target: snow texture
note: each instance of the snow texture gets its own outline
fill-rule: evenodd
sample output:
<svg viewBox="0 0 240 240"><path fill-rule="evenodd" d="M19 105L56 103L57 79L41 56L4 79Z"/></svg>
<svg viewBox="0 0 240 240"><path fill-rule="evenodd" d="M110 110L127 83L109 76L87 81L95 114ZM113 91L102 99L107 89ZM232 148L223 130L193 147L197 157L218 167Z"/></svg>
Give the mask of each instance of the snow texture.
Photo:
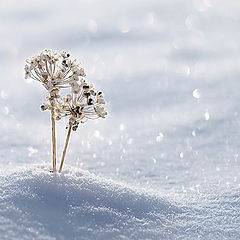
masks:
<svg viewBox="0 0 240 240"><path fill-rule="evenodd" d="M240 183L239 136L240 128L239 95L240 62L239 53L240 45L239 22L240 5L239 1L217 0L176 0L86 1L58 1L2 0L0 6L0 68L1 72L0 103L0 240L54 239L58 240L107 239L173 239L240 240ZM24 60L44 49L66 50L81 61L86 71L88 80L105 93L109 115L106 120L90 121L80 126L78 131L72 134L63 173L51 174L50 124L49 113L39 111L45 91L39 83L24 81ZM66 134L67 121L57 122L58 167Z"/></svg>
<svg viewBox="0 0 240 240"><path fill-rule="evenodd" d="M126 239L130 238L139 239L146 239L151 237L166 236L168 233L163 231L170 223L175 215L184 211L158 196L152 196L147 193L143 193L120 184L100 178L88 172L80 170L67 170L60 174L55 174L49 173L46 169L39 167L20 169L9 174L1 179L4 190L0 193L5 196L1 199L1 239L19 239L19 235L26 239ZM169 229L173 228L169 225Z"/></svg>

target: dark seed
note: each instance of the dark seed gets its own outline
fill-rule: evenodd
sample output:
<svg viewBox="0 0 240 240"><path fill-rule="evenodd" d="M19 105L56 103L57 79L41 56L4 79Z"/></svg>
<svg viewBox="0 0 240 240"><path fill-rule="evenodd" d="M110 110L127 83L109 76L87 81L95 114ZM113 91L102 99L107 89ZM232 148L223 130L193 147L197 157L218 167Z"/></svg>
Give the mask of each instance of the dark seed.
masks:
<svg viewBox="0 0 240 240"><path fill-rule="evenodd" d="M78 127L79 124L80 123L75 121L73 126L72 129L74 131L76 131Z"/></svg>
<svg viewBox="0 0 240 240"><path fill-rule="evenodd" d="M40 106L42 107L40 107L42 111L46 110L46 106L42 105Z"/></svg>
<svg viewBox="0 0 240 240"><path fill-rule="evenodd" d="M90 98L88 101L88 105L93 105L93 99Z"/></svg>
<svg viewBox="0 0 240 240"><path fill-rule="evenodd" d="M86 92L85 91L84 96L89 97L90 96L90 92Z"/></svg>
<svg viewBox="0 0 240 240"><path fill-rule="evenodd" d="M80 111L79 112L80 108L78 105L76 108L76 113L78 113L79 115Z"/></svg>
<svg viewBox="0 0 240 240"><path fill-rule="evenodd" d="M94 96L96 96L96 91L95 93L92 89L91 92L91 94Z"/></svg>

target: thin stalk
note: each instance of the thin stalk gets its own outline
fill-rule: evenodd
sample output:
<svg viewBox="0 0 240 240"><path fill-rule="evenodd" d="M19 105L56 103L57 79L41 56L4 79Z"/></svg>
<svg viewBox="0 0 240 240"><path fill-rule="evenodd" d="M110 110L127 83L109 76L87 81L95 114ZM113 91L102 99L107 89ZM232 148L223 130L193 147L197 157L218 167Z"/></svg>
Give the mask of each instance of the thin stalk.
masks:
<svg viewBox="0 0 240 240"><path fill-rule="evenodd" d="M64 148L63 152L60 166L59 170L59 174L62 170L63 164L65 157L69 141L72 127L73 123L71 123L70 122L69 127L66 139Z"/></svg>
<svg viewBox="0 0 240 240"><path fill-rule="evenodd" d="M52 154L53 152L52 158L53 156L52 160L53 158L53 170L51 171L56 172L56 139L55 126L54 111L53 106L51 109L51 115L52 131L52 152L53 150Z"/></svg>

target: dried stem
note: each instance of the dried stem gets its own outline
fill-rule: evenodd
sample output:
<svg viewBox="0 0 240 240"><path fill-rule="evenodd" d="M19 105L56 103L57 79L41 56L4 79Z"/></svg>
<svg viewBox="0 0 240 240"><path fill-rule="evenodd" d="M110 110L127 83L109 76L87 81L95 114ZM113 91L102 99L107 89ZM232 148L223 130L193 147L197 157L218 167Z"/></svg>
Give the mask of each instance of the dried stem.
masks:
<svg viewBox="0 0 240 240"><path fill-rule="evenodd" d="M63 164L65 157L69 141L72 127L73 123L71 123L70 122L69 127L66 140L65 143L64 149L63 152L60 166L59 170L59 174L62 170Z"/></svg>
<svg viewBox="0 0 240 240"><path fill-rule="evenodd" d="M52 145L53 157L52 155L53 159L53 170L51 171L56 172L56 141L55 126L54 111L53 107L51 107L51 115L52 131Z"/></svg>

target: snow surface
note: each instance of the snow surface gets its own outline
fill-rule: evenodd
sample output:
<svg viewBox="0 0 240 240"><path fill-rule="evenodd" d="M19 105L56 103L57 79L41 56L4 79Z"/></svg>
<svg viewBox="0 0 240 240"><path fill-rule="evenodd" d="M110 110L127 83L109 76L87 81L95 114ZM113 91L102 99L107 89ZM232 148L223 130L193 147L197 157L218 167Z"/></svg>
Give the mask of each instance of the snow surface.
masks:
<svg viewBox="0 0 240 240"><path fill-rule="evenodd" d="M240 37L239 29L240 13L239 1L209 0L112 1L108 0L69 1L32 1L2 0L0 6L0 68L1 72L0 103L0 240L25 239L196 239L240 239L240 185L239 134L240 128L239 95ZM49 172L51 167L49 114L39 112L45 91L37 82L23 81L24 60L45 48L69 51L84 64L89 80L104 92L108 105L109 115L106 120L88 122L80 127L78 132L72 134L63 173L53 174ZM67 121L57 123L58 165L66 133Z"/></svg>

